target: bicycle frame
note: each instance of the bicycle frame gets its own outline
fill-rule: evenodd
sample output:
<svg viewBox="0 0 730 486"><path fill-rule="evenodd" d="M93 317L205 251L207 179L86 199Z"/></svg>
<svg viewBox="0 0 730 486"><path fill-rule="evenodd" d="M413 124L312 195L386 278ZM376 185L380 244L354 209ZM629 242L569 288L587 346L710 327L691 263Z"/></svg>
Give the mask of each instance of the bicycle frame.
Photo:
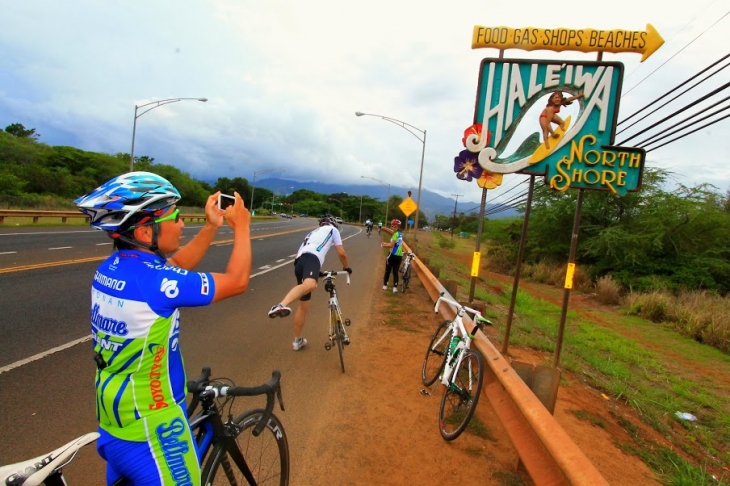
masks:
<svg viewBox="0 0 730 486"><path fill-rule="evenodd" d="M450 342L458 334L460 338L459 342L453 350L448 345L445 365L439 381L445 386L449 386L449 384L454 382L466 351L470 349L473 338L466 329L463 320L463 316L468 312L475 316L475 322L479 328L478 321L485 321L480 312L476 310L462 305L456 302L446 298L440 295L435 304L434 311L438 314L440 302L444 302L456 308L456 316L449 326L449 332L444 334L435 345L439 345L447 335L450 336ZM457 362L452 363L455 354L458 354Z"/></svg>

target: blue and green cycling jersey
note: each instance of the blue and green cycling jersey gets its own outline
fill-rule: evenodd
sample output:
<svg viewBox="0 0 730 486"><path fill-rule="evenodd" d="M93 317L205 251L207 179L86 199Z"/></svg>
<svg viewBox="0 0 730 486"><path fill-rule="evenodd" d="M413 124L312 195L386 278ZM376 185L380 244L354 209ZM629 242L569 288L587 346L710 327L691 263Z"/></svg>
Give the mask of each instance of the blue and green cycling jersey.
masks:
<svg viewBox="0 0 730 486"><path fill-rule="evenodd" d="M390 255L399 256L403 256L403 235L401 231L397 231L392 234L391 240L394 244L391 250Z"/></svg>
<svg viewBox="0 0 730 486"><path fill-rule="evenodd" d="M180 307L204 306L211 303L215 292L213 277L207 273L190 272L181 268L168 266L157 255L141 251L124 250L114 253L99 266L94 277L91 304L91 326L94 351L100 354L107 366L96 371L97 416L101 428L120 439L134 441L146 440L146 428L165 420L175 405L185 401L186 381L182 357L179 347Z"/></svg>

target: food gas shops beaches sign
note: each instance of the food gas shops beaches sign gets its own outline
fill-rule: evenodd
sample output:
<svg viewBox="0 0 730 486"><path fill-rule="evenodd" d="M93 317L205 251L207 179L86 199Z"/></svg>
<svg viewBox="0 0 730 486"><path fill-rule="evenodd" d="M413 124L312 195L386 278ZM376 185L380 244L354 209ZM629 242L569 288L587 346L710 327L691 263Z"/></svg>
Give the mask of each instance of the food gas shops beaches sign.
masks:
<svg viewBox="0 0 730 486"><path fill-rule="evenodd" d="M473 124L481 126L482 133L468 136L465 140L466 150L478 155L479 165L486 171L499 174L518 173L533 175L544 175L550 187L562 191L572 188L609 191L620 196L640 188L645 156L645 151L639 148L614 146L614 141L623 73L623 64L616 62L563 61L487 58L481 63ZM519 146L513 154L504 153L518 126L525 124L536 130L523 140L517 140ZM571 103L579 103L579 111L575 118L558 116L561 107ZM537 106L530 117L525 116L532 106ZM548 99L548 107L543 108Z"/></svg>

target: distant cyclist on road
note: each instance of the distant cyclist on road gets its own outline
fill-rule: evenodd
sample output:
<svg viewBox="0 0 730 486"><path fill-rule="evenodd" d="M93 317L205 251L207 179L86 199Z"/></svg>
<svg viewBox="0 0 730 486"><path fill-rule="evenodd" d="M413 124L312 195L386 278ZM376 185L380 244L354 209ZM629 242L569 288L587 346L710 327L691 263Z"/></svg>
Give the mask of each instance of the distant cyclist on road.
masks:
<svg viewBox="0 0 730 486"><path fill-rule="evenodd" d="M379 234L380 234L382 230L383 223L384 222L380 221L378 223L378 230Z"/></svg>
<svg viewBox="0 0 730 486"><path fill-rule="evenodd" d="M366 229L366 234L369 235L372 233L373 227L373 222L372 220L368 218L365 223Z"/></svg>
<svg viewBox="0 0 730 486"><path fill-rule="evenodd" d="M331 215L324 215L320 220L320 226L307 235L299 248L294 262L297 285L291 289L280 303L273 306L268 313L270 318L281 317L288 317L291 313L290 304L299 298L300 302L294 316L294 339L292 346L296 352L307 345L307 341L302 335L307 313L310 306L311 292L316 289L320 271L330 247L334 246L345 271L351 272L336 221Z"/></svg>
<svg viewBox="0 0 730 486"><path fill-rule="evenodd" d="M201 230L184 247L179 247L183 225L176 204L181 197L177 189L166 179L148 172L131 172L112 179L74 202L78 208L90 217L92 227L107 232L114 242L114 252L96 269L91 290L91 329L97 367L95 385L100 438L97 443L98 452L107 462L107 483L112 484L120 478L126 478L133 484L151 485L200 484L200 468L185 409L186 379L179 343L180 323L180 307L202 306L243 293L247 288L251 271L250 216L239 195L235 192L235 203L222 212L217 206L217 193L208 197L205 207L207 221ZM224 217L234 233L234 243L225 273L198 273L193 271L205 255Z"/></svg>
<svg viewBox="0 0 730 486"><path fill-rule="evenodd" d="M392 270L393 278L393 293L398 293L399 269L402 261L403 253L403 235L400 229L402 223L397 219L392 219L391 226L393 233L390 242L386 243L381 243L381 247L388 248L392 248L386 260L385 274L383 280L383 290L387 290L389 278Z"/></svg>

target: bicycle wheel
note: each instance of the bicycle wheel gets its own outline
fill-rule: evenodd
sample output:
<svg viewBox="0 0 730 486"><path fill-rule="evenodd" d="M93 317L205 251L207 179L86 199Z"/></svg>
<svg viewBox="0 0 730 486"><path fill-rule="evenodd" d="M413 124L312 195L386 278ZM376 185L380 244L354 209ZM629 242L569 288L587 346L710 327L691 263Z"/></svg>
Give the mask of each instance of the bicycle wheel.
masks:
<svg viewBox="0 0 730 486"><path fill-rule="evenodd" d="M402 291L404 294L408 287L411 276L411 269L410 265L409 265L403 274L403 280Z"/></svg>
<svg viewBox="0 0 730 486"><path fill-rule="evenodd" d="M444 368L448 345L450 340L450 336L449 327L452 322L447 320L442 322L434 334L427 349L422 368L422 381L425 387L433 384L439 376Z"/></svg>
<svg viewBox="0 0 730 486"><path fill-rule="evenodd" d="M343 357L344 339L345 334L344 332L343 325L339 318L336 311L332 309L332 317L334 324L335 334L335 338L339 355L340 362L342 371L344 374L345 369Z"/></svg>
<svg viewBox="0 0 730 486"><path fill-rule="evenodd" d="M464 431L472 417L477 405L482 388L484 363L481 354L475 350L467 350L454 380L445 388L439 411L439 426L442 437L448 441L454 440Z"/></svg>
<svg viewBox="0 0 730 486"><path fill-rule="evenodd" d="M264 414L264 409L256 409L245 412L236 418L230 426L236 429L236 442L252 474L253 478L258 485L276 485L285 486L289 484L289 457L288 442L283 426L277 417L273 413L267 425L258 437L254 437L252 433L253 429L261 420ZM225 448L217 447L209 459L203 471L203 485L240 485L249 484L243 473L237 466Z"/></svg>

